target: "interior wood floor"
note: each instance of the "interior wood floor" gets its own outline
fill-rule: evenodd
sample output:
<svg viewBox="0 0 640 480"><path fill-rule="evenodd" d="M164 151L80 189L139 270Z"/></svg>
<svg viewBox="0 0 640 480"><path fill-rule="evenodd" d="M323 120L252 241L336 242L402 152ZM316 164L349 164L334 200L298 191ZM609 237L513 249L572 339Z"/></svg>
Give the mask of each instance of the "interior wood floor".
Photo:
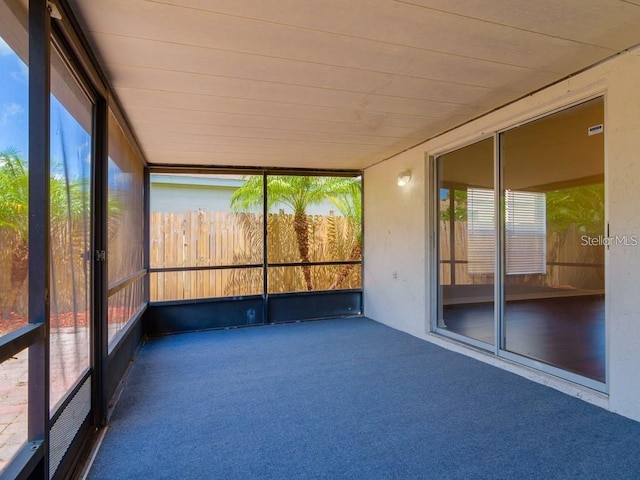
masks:
<svg viewBox="0 0 640 480"><path fill-rule="evenodd" d="M605 308L604 295L577 296L513 301L507 301L505 309L505 350L525 356L598 381L605 382ZM445 305L443 311L444 321L448 330L490 344L494 344L494 307L492 302L466 304Z"/></svg>

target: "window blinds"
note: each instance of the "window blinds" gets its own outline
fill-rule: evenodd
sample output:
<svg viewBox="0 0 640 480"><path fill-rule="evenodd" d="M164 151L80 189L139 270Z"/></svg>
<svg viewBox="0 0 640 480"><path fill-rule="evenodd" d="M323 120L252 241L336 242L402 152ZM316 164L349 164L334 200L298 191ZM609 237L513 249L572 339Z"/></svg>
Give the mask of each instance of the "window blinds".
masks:
<svg viewBox="0 0 640 480"><path fill-rule="evenodd" d="M470 188L467 192L467 223L468 245L468 270L469 274L494 274L495 242L494 205L494 191L487 189Z"/></svg>
<svg viewBox="0 0 640 480"><path fill-rule="evenodd" d="M546 201L544 193L507 190L505 194L505 217L506 223L505 234L506 274L546 274ZM470 188L467 193L468 270L470 274L490 274L494 272L495 247L494 190Z"/></svg>
<svg viewBox="0 0 640 480"><path fill-rule="evenodd" d="M505 190L506 202L506 268L507 274L546 274L546 202L545 193Z"/></svg>

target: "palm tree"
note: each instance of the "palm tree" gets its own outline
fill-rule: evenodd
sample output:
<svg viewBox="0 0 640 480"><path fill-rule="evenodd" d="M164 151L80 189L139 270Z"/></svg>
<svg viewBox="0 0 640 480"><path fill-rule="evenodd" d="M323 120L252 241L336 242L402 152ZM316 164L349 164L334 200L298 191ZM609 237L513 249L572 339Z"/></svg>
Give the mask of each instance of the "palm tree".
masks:
<svg viewBox="0 0 640 480"><path fill-rule="evenodd" d="M0 153L0 227L13 232L14 238L11 247L10 289L3 306L2 318L6 320L15 308L21 290L28 274L29 171L25 161L20 158L15 150L9 149ZM80 182L71 183L58 175L51 175L50 182L50 208L51 232L55 233L70 220L84 218L90 205L85 201L86 193L86 186Z"/></svg>
<svg viewBox="0 0 640 480"><path fill-rule="evenodd" d="M586 248L581 248L579 243L584 236L596 236L605 234L605 211L604 207L605 191L603 183L596 183L546 192L546 220L549 237L552 241L549 248L548 257L551 261L567 261L567 255L570 251L570 261L587 265L603 264L605 250L603 246L593 246ZM604 268L579 268L567 269L559 269L562 274L562 279L557 281L563 284L587 285L596 277L600 286L604 280Z"/></svg>
<svg viewBox="0 0 640 480"><path fill-rule="evenodd" d="M338 183L336 177L268 175L267 180L267 210L276 205L288 206L294 212L294 219L293 224L301 263L310 263L310 255L309 224L306 211L310 206L320 204L332 195L338 193ZM251 176L242 187L235 191L231 199L231 210L235 212L246 211L262 205L264 200L262 178L261 176ZM314 290L310 265L302 265L303 274L307 290Z"/></svg>
<svg viewBox="0 0 640 480"><path fill-rule="evenodd" d="M338 209L346 219L354 236L354 241L349 255L348 260L360 260L362 253L362 203L361 199L362 185L360 177L338 178L333 186L333 191L329 194L328 198ZM350 264L345 266L337 275L330 289L339 289L341 285L355 266L355 264Z"/></svg>
<svg viewBox="0 0 640 480"><path fill-rule="evenodd" d="M599 235L603 234L604 226L604 183L597 183L547 192L546 197L546 219L549 230L562 233L573 227L581 234Z"/></svg>
<svg viewBox="0 0 640 480"><path fill-rule="evenodd" d="M9 149L0 153L0 227L12 231L15 236L10 248L11 252L10 289L4 305L2 318L6 320L15 306L20 291L28 275L28 201L29 183L28 170L18 156L15 150Z"/></svg>

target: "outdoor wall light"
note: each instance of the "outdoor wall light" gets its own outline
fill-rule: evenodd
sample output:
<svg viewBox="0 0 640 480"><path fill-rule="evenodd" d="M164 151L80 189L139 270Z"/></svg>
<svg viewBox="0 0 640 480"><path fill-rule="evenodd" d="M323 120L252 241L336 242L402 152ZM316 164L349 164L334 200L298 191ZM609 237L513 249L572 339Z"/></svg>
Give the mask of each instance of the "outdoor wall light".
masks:
<svg viewBox="0 0 640 480"><path fill-rule="evenodd" d="M411 178L411 172L412 171L408 170L402 172L398 174L397 181L397 185L403 187L401 186L405 186L410 182Z"/></svg>

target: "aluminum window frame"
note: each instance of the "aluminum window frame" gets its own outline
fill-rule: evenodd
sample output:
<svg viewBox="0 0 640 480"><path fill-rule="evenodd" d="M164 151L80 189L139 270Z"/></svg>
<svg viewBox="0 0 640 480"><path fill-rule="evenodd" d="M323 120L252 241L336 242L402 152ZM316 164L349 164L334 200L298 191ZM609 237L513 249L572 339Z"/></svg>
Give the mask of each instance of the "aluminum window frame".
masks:
<svg viewBox="0 0 640 480"><path fill-rule="evenodd" d="M430 242L428 265L430 273L431 285L428 292L430 306L427 311L428 319L428 333L434 334L471 348L482 350L497 358L531 368L537 371L589 389L600 394L608 395L610 386L609 363L609 344L608 297L605 293L605 354L604 358L605 380L601 382L517 353L510 352L505 349L505 323L504 318L506 262L506 242L505 209L500 207L505 203L502 168L502 134L520 127L549 117L595 99L602 98L605 120L607 109L607 91L600 88L582 97L575 98L568 102L559 101L556 107L523 118L504 127L493 129L489 136L485 133L470 137L452 147L425 155L431 177L430 186L431 190L428 200L427 238ZM438 197L440 180L438 162L441 157L481 141L493 137L495 210L496 226L495 236L496 260L494 278L494 330L495 338L494 346L447 330L438 325L439 312L442 304L439 293L440 276L439 225ZM605 135L604 169L605 173L605 212L604 224L608 226L608 204L606 192L606 176L607 164ZM605 267L605 292L607 288L609 273ZM605 265L609 262L605 251Z"/></svg>
<svg viewBox="0 0 640 480"><path fill-rule="evenodd" d="M258 295L263 301L263 312L265 323L272 323L270 318L269 297L277 296L282 297L311 293L307 291L278 293L268 293L268 272L270 268L286 267L360 265L362 273L362 283L361 288L336 290L336 292L352 291L362 293L364 289L364 176L361 170L288 169L251 167L239 168L225 167L183 166L153 166L149 167L149 175L158 174L200 174L261 175L263 180L263 191L264 199L262 203L263 229L263 254L262 263L256 263L237 265L217 265L207 266L148 268L149 273L201 271L213 271L230 269L261 268L263 276L263 291ZM267 253L268 247L268 233L267 229L268 201L267 177L272 175L349 177L354 178L360 177L362 183L361 206L363 212L362 225L362 256L360 260L344 260L313 262L269 262ZM234 297L211 297L205 298L159 301L150 302L149 305L173 305L199 303L211 301L225 301ZM146 219L146 228L149 228L151 208L147 206ZM314 290L313 293L330 292L332 290ZM146 248L150 245L150 237L147 237ZM249 295L243 298L257 297L255 295ZM362 315L362 307L358 313Z"/></svg>

